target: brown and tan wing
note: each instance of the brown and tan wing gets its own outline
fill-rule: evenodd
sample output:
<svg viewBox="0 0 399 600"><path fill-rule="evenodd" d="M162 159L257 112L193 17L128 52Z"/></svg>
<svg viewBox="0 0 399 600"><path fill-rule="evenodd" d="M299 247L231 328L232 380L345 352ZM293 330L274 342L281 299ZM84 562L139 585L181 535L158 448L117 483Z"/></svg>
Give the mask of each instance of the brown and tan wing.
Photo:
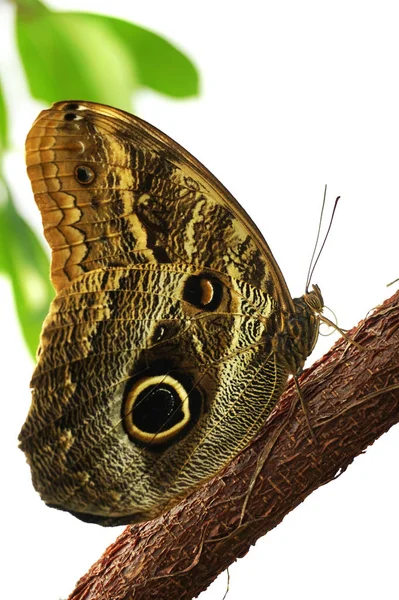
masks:
<svg viewBox="0 0 399 600"><path fill-rule="evenodd" d="M84 273L99 268L152 262L188 264L213 269L255 285L273 296L283 310L293 312L292 300L281 272L269 248L257 227L239 204L216 178L194 157L166 135L144 121L121 110L90 102L69 101L57 103L39 115L27 137L26 148L28 171L37 204L41 212L46 237L52 249L51 277L57 292Z"/></svg>
<svg viewBox="0 0 399 600"><path fill-rule="evenodd" d="M122 111L88 102L61 102L40 114L27 138L27 166L36 200L41 211L46 237L52 249L52 280L57 292L43 327L37 365L32 378L32 406L18 439L31 467L33 485L47 504L70 512L83 520L112 525L152 519L211 477L235 456L258 432L278 400L289 374L300 369L316 338L317 318L308 297L293 301L270 250L255 225L226 189L190 154L152 126Z"/></svg>

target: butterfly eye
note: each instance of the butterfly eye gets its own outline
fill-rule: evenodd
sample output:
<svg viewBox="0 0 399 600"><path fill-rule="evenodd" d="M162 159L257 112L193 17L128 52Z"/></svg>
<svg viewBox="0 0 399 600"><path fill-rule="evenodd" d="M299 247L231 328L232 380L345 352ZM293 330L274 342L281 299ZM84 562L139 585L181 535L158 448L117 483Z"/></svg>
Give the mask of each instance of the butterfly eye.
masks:
<svg viewBox="0 0 399 600"><path fill-rule="evenodd" d="M75 177L78 182L84 185L85 185L91 184L95 177L95 173L94 172L90 167L84 166L79 166L75 168Z"/></svg>
<svg viewBox="0 0 399 600"><path fill-rule="evenodd" d="M150 445L164 444L175 438L189 423L191 417L189 399L187 392L181 383L176 379L168 375L157 375L136 381L127 396L124 407L124 424L129 436L138 441Z"/></svg>
<svg viewBox="0 0 399 600"><path fill-rule="evenodd" d="M219 307L223 296L223 287L221 282L214 277L210 277L204 274L191 276L186 280L183 292L183 299L196 307L201 308L207 311L214 311Z"/></svg>

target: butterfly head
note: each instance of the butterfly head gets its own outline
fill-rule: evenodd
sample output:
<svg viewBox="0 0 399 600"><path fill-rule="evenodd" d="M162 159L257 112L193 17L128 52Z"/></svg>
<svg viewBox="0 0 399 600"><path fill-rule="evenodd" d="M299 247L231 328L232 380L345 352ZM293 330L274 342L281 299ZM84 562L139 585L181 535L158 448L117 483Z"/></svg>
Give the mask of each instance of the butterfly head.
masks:
<svg viewBox="0 0 399 600"><path fill-rule="evenodd" d="M324 301L322 296L321 291L318 285L312 285L312 290L305 293L303 297L304 301L311 311L317 314L322 312L324 305Z"/></svg>

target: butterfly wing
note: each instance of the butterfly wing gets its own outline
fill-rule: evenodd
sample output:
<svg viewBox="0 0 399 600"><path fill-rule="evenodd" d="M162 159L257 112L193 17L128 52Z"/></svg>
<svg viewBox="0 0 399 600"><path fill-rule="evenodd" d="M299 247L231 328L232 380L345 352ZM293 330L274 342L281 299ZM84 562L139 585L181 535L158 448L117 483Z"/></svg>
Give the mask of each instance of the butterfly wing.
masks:
<svg viewBox="0 0 399 600"><path fill-rule="evenodd" d="M224 187L190 154L152 126L120 110L88 102L60 102L38 116L26 142L28 171L52 254L51 275L57 294L44 325L35 373L32 378L33 402L19 439L30 463L34 485L48 504L71 512L80 518L108 525L152 518L214 474L242 449L261 427L282 392L290 368L277 350L286 317L294 313L293 303L276 262L257 228Z"/></svg>
<svg viewBox="0 0 399 600"><path fill-rule="evenodd" d="M57 290L84 272L103 266L124 265L141 262L186 263L215 269L244 280L266 291L276 299L282 310L293 311L292 300L281 272L263 236L248 215L220 182L194 157L165 134L139 118L117 109L89 102L60 102L40 114L29 133L26 144L27 165L36 201L42 215L45 234L52 250L52 280Z"/></svg>

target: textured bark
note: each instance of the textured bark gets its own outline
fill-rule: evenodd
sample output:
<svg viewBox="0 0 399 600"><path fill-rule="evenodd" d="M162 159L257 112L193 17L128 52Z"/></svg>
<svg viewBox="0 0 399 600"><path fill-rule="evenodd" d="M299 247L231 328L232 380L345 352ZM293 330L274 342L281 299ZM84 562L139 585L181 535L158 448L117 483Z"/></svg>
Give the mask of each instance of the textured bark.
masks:
<svg viewBox="0 0 399 600"><path fill-rule="evenodd" d="M127 528L101 558L78 583L68 600L110 600L145 599L188 600L198 595L235 559L244 555L255 541L274 527L313 491L345 470L354 458L399 420L399 291L349 333L350 338L362 345L362 349L342 339L301 377L300 386L307 405L311 424L319 442L315 446L293 385L289 386L260 436L218 475L169 512L156 520Z"/></svg>

